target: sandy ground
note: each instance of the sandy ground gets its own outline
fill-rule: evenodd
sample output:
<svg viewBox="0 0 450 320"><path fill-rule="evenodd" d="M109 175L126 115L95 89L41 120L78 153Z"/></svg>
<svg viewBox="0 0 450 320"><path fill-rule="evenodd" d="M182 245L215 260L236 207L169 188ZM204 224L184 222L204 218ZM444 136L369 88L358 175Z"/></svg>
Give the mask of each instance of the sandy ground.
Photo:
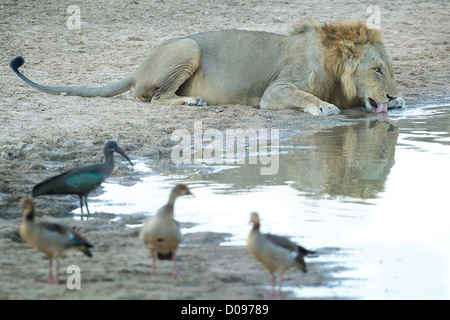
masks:
<svg viewBox="0 0 450 320"><path fill-rule="evenodd" d="M345 114L326 118L316 118L296 110L266 111L242 105L197 107L179 106L158 106L138 101L130 92L111 98L87 98L47 95L33 89L17 78L8 67L10 59L21 54L27 62L21 70L32 79L46 85L101 85L115 82L135 70L151 48L167 39L200 31L235 28L285 33L299 20L311 16L322 22L337 20L368 20L370 3L359 1L290 1L252 0L243 2L231 0L215 1L83 1L6 1L0 2L0 266L0 299L262 299L269 281L269 274L241 247L218 246L227 235L207 233L187 234L179 252L181 279L171 279L171 262L159 262L160 275L149 277L151 262L148 253L138 239L138 230L123 227L128 223L143 223L144 216L131 216L111 223L112 214L96 213L88 221L74 221L71 212L78 204L77 198L70 196L43 197L36 200L39 218L59 221L75 227L95 245L94 257L90 259L77 252L68 252L61 261L62 284L55 286L35 281L46 274L47 263L42 254L29 247L17 234L22 217L17 203L22 196L29 195L34 184L49 176L71 167L101 161L103 142L115 139L131 158L168 156L174 143L169 137L175 129L185 128L192 131L194 120L202 120L204 126L222 130L226 128L277 128L286 133L300 125L328 126L338 124ZM399 90L409 106L438 102L448 95L449 45L448 5L447 1L377 1L386 46L394 61ZM293 270L287 273L285 284L296 287L325 285L330 279L330 267L311 258L307 276ZM65 268L72 263L80 266L82 273L82 290L67 290ZM65 10L74 3L80 7L81 29L69 29L66 25L69 15ZM134 177L125 163L120 163L113 173L112 178ZM325 255L333 248L315 248ZM282 299L296 299L287 292Z"/></svg>

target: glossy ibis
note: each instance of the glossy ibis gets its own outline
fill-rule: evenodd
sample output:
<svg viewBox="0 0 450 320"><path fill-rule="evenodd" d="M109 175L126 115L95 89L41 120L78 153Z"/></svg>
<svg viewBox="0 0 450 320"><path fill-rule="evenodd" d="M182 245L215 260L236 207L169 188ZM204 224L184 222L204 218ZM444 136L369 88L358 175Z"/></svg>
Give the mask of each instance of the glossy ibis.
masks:
<svg viewBox="0 0 450 320"><path fill-rule="evenodd" d="M306 264L303 257L307 255L316 253L306 249L296 244L287 238L281 236L270 234L262 234L260 231L260 223L259 216L256 212L252 212L250 222L253 222L253 227L249 233L247 240L247 249L257 260L263 264L266 269L270 272L272 281L272 296L281 295L283 277L283 273L288 269L295 267L300 268L303 272L307 272ZM278 292L275 291L275 273L278 272Z"/></svg>
<svg viewBox="0 0 450 320"><path fill-rule="evenodd" d="M104 146L105 162L75 168L47 179L34 186L32 192L32 196L35 197L42 195L59 194L74 194L78 195L80 199L81 212L83 215L83 199L88 215L89 213L87 198L89 193L101 185L102 182L109 177L114 167L114 158L113 153L116 152L120 154L133 165L126 154L118 145L115 141L107 141Z"/></svg>
<svg viewBox="0 0 450 320"><path fill-rule="evenodd" d="M145 223L140 232L140 239L147 245L151 252L153 264L152 267L152 275L156 275L156 254L159 260L173 260L173 277L178 279L179 275L176 263L176 259L175 257L178 246L182 239L182 236L178 222L173 218L174 214L174 204L176 199L181 196L192 194L185 184L178 184L172 190L168 202L164 206L159 209L155 215L150 217Z"/></svg>
<svg viewBox="0 0 450 320"><path fill-rule="evenodd" d="M62 254L64 250L73 248L79 250L89 257L92 257L90 250L93 246L77 232L65 225L46 221L35 222L34 218L35 208L34 204L31 198L22 198L20 202L24 214L22 223L20 227L20 235L30 246L46 254L49 258L48 273L48 277L44 281L48 283L59 284L59 258ZM53 278L52 269L52 263L54 258L56 261L56 278Z"/></svg>

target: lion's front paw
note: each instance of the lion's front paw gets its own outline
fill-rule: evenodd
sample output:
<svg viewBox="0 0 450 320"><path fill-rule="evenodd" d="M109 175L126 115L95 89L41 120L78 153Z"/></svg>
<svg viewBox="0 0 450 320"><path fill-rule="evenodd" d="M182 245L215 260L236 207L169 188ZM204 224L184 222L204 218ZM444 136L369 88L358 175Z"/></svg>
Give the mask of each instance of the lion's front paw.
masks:
<svg viewBox="0 0 450 320"><path fill-rule="evenodd" d="M402 98L399 97L394 100L393 100L388 103L388 109L401 108L403 108L405 106L405 102L403 98Z"/></svg>
<svg viewBox="0 0 450 320"><path fill-rule="evenodd" d="M334 105L330 104L326 103L328 104L324 104L319 107L314 106L310 106L304 109L304 111L309 113L315 116L321 116L336 115L340 113L340 109Z"/></svg>
<svg viewBox="0 0 450 320"><path fill-rule="evenodd" d="M207 106L207 103L205 99L197 97L198 98L189 98L185 100L184 105L195 106Z"/></svg>

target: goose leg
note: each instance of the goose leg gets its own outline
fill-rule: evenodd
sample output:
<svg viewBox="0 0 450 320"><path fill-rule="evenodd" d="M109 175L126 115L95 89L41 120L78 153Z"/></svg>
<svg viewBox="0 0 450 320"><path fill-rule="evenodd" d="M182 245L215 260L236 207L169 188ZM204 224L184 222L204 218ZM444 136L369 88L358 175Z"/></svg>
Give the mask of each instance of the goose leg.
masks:
<svg viewBox="0 0 450 320"><path fill-rule="evenodd" d="M278 290L277 295L281 296L282 295L282 291L283 277L283 272L281 272L283 271L279 272L278 279Z"/></svg>
<svg viewBox="0 0 450 320"><path fill-rule="evenodd" d="M275 288L276 284L276 279L275 274L272 270L270 273L271 273L271 279L272 287L272 291L271 295L272 297L276 296L276 292Z"/></svg>
<svg viewBox="0 0 450 320"><path fill-rule="evenodd" d="M54 281L56 281L53 283L58 284L59 282L59 276L60 278L59 269L59 259L57 258L55 258L56 262L55 269L56 269L55 271L56 277Z"/></svg>
<svg viewBox="0 0 450 320"><path fill-rule="evenodd" d="M151 275L156 275L156 254L154 250L151 251L152 259L152 271Z"/></svg>
<svg viewBox="0 0 450 320"><path fill-rule="evenodd" d="M173 267L173 278L179 278L180 276L176 262L176 256L174 251L172 255Z"/></svg>
<svg viewBox="0 0 450 320"><path fill-rule="evenodd" d="M45 282L51 284L55 284L57 283L53 277L52 270L52 266L53 258L51 257L49 257L48 272L48 277L42 280Z"/></svg>
<svg viewBox="0 0 450 320"><path fill-rule="evenodd" d="M44 281L49 283L53 280L52 267L52 259L50 256L48 266L48 276Z"/></svg>

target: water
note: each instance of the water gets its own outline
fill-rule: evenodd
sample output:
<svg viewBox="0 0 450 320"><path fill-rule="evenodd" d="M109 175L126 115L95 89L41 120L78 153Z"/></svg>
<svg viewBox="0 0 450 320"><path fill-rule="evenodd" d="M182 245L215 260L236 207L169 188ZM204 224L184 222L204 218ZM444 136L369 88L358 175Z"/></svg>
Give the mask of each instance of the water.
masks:
<svg viewBox="0 0 450 320"><path fill-rule="evenodd" d="M166 200L174 183L187 183L193 192L196 198L180 198L177 202L176 218L182 222L194 222L195 226L182 232L210 231L230 233L230 237L223 245L244 245L250 226L248 222L250 211L259 211L263 231L289 235L304 246L311 249L334 248L340 249L313 259L342 267L334 276L337 280L321 287L283 288L294 292L298 297L313 298L328 297L358 299L450 299L450 191L450 105L435 105L403 109L380 115L368 114L360 117L348 118L345 125L332 128L307 127L280 142L278 174L270 176L260 176L261 165L195 165L164 169L157 161L140 162L136 166L143 176L139 183L129 186L110 183L103 183L105 192L99 196L90 198L91 212L100 211L122 214L134 213L153 214Z"/></svg>

